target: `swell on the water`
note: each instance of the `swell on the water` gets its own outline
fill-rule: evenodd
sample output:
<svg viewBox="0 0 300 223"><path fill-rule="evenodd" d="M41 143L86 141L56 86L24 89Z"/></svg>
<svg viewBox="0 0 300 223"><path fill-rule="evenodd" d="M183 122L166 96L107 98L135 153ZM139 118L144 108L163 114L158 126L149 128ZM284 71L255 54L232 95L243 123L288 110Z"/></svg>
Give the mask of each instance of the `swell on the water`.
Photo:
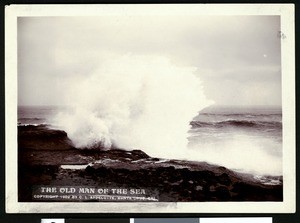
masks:
<svg viewBox="0 0 300 223"><path fill-rule="evenodd" d="M281 122L277 122L259 121L239 120L225 120L227 121L213 122L208 122L196 121L192 121L191 124L193 128L203 127L207 127L212 126L210 127L225 128L233 127L244 128L255 128L259 129L270 128L280 128L282 127L282 123Z"/></svg>
<svg viewBox="0 0 300 223"><path fill-rule="evenodd" d="M224 166L231 169L258 174L282 175L282 158L283 154L282 131L282 118L281 107L277 106L251 106L247 107L221 106L212 106L203 110L199 115L195 117L191 123L192 127L190 131L188 157L199 157L197 159Z"/></svg>
<svg viewBox="0 0 300 223"><path fill-rule="evenodd" d="M56 116L56 124L64 130L77 148L93 148L102 147L109 148L113 146L126 149L141 149L150 155L170 158L175 157L183 157L186 151L188 132L190 128L190 122L199 111L211 104L204 94L200 79L195 75L196 69L192 67L180 67L172 63L169 59L162 57L138 56L126 55L121 57L101 61L98 69L82 78L71 80L65 92L66 103L72 103L72 109L67 112L62 112Z"/></svg>

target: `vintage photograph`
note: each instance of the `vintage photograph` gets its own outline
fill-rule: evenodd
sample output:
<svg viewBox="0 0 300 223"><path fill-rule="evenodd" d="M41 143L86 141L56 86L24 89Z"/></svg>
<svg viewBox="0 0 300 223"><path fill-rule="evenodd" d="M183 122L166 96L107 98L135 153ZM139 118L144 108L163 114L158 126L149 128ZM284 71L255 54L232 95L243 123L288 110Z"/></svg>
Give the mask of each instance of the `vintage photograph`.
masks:
<svg viewBox="0 0 300 223"><path fill-rule="evenodd" d="M29 16L16 17L17 42L16 95L16 158L17 202L60 204L97 203L134 203L144 205L151 203L187 204L232 202L241 205L248 202L263 203L273 202L277 205L285 201L283 188L287 183L284 176L284 115L284 75L282 62L282 42L289 38L282 30L281 15L223 15L160 13L156 14L144 7L147 13L127 13L128 6L118 6L119 10L107 15Z"/></svg>

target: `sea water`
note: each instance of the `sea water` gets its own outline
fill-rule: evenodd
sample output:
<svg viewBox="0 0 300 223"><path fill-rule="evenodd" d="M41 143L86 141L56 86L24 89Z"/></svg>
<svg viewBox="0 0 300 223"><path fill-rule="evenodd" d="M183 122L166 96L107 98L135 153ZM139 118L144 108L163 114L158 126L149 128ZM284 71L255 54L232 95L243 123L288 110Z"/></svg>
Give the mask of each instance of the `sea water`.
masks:
<svg viewBox="0 0 300 223"><path fill-rule="evenodd" d="M17 111L18 117L18 126L22 126L31 125L35 126L42 125L49 125L53 124L52 119L57 113L60 109L60 107L56 106L18 106L18 113Z"/></svg>
<svg viewBox="0 0 300 223"><path fill-rule="evenodd" d="M282 115L280 107L272 107L254 106L250 107L226 106L211 106L200 111L190 122L190 128L187 135L188 137L187 145L184 149L186 153L173 157L162 157L165 158L176 158L197 161L205 161L214 164L221 165L234 170L250 173L278 175L282 174ZM62 112L71 112L71 110L63 107L53 106L18 106L18 125L44 125L50 128L59 128L55 122L57 115ZM135 149L137 148L131 147L124 149ZM169 148L171 153L174 148ZM151 156L156 156L154 152ZM159 158L160 154L156 154Z"/></svg>
<svg viewBox="0 0 300 223"><path fill-rule="evenodd" d="M282 116L281 107L277 106L211 106L199 112L199 115L194 118L191 125L188 148L198 154L198 159L221 165L236 170L256 173L273 174L282 174Z"/></svg>

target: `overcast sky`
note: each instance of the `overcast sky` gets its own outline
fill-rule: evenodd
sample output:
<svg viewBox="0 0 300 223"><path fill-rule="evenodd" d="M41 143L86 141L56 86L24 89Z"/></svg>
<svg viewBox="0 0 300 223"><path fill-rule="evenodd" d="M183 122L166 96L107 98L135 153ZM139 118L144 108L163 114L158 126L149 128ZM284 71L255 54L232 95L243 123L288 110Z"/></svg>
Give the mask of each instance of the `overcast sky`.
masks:
<svg viewBox="0 0 300 223"><path fill-rule="evenodd" d="M64 104L63 99L65 87L71 80L83 78L91 73L100 66L102 59L129 53L139 55L163 56L168 58L177 66L197 67L196 75L202 80L205 93L208 98L214 100L216 104L223 105L281 105L281 71L280 40L278 33L280 29L280 16L274 16L129 16L125 17L109 16L97 17L18 17L18 105L57 105Z"/></svg>

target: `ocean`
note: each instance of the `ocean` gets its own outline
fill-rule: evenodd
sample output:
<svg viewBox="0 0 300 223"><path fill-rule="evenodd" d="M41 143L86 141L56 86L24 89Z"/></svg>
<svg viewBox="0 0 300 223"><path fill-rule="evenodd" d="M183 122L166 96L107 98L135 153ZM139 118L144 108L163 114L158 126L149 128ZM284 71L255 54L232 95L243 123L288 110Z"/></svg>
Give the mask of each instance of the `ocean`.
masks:
<svg viewBox="0 0 300 223"><path fill-rule="evenodd" d="M60 108L61 107L55 106L18 106L18 126L22 126L31 125L35 126L42 125L47 125L49 126L53 124L53 117L59 112Z"/></svg>
<svg viewBox="0 0 300 223"><path fill-rule="evenodd" d="M267 107L259 106L245 107L211 106L201 111L194 119L191 123L192 126L190 130L189 143L188 148L195 150L201 154L202 159L240 171L268 174L282 174L282 113L280 107L271 106Z"/></svg>
<svg viewBox="0 0 300 223"><path fill-rule="evenodd" d="M267 107L257 106L255 107L211 106L200 111L198 115L191 120L188 135L188 144L186 150L186 159L200 161L205 161L209 163L221 165L236 171L259 174L282 175L282 113L280 107ZM26 126L30 125L37 126L44 126L48 128L59 128L55 120L56 115L63 110L66 111L67 108L52 106L18 106L18 126Z"/></svg>

